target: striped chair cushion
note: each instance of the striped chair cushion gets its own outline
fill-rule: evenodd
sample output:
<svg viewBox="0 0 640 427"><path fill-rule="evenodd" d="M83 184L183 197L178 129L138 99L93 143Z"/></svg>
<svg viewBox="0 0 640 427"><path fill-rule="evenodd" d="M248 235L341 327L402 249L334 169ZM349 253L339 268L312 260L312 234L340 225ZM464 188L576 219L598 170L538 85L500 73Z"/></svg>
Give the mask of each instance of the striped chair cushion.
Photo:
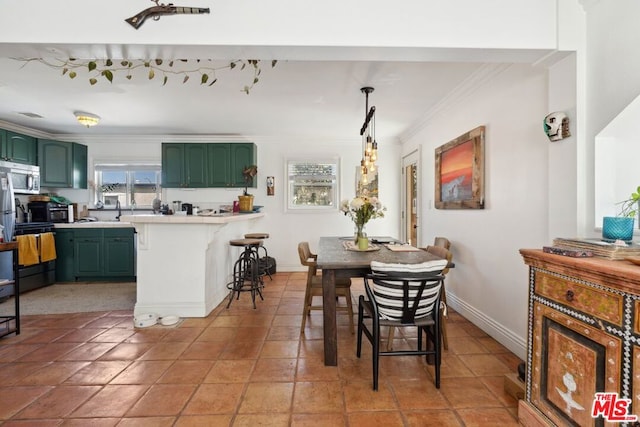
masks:
<svg viewBox="0 0 640 427"><path fill-rule="evenodd" d="M409 288L408 295L411 300L416 298L420 285L419 278L440 273L447 265L447 260L435 260L419 264L388 264L375 261L371 262L372 273L382 275L378 278L373 277L373 292L380 317L389 320L402 320L402 314L404 293L403 292L403 282L399 280L393 280L393 277L416 278L416 281L408 281ZM436 286L427 285L419 302L415 317L417 319L424 317L432 312L441 287L441 283L438 278ZM413 306L413 301L410 301L409 306Z"/></svg>

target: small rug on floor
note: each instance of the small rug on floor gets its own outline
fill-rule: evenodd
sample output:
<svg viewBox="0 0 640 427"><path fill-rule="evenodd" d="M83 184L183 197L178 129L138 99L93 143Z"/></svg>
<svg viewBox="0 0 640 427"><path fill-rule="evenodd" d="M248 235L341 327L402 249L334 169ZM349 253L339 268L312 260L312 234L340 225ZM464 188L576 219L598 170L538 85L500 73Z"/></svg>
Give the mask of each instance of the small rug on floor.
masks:
<svg viewBox="0 0 640 427"><path fill-rule="evenodd" d="M21 315L59 314L104 311L127 310L133 310L136 300L136 282L118 283L104 283L92 282L90 283L55 284L20 294L19 302ZM12 297L0 303L0 316L14 314L15 301Z"/></svg>

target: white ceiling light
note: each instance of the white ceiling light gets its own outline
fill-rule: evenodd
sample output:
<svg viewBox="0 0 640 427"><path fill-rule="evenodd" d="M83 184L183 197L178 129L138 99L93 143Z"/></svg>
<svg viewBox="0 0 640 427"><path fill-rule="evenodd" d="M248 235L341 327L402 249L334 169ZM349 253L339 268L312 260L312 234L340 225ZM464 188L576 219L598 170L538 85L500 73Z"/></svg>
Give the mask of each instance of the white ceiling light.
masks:
<svg viewBox="0 0 640 427"><path fill-rule="evenodd" d="M78 112L74 112L74 116L75 115L78 122L82 125L87 127L91 127L97 125L100 119L100 117L92 113L80 112L76 111Z"/></svg>

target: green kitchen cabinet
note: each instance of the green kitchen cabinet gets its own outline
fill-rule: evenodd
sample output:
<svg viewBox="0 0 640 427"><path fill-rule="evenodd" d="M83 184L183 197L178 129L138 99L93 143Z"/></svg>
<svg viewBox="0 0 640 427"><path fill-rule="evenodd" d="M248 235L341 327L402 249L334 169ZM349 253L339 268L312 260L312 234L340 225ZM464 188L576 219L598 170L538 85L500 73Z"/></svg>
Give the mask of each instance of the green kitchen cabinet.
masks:
<svg viewBox="0 0 640 427"><path fill-rule="evenodd" d="M64 282L84 280L107 281L135 281L135 240L133 227L95 228L56 228L56 248L57 252L56 271L56 280Z"/></svg>
<svg viewBox="0 0 640 427"><path fill-rule="evenodd" d="M162 143L162 186L166 188L202 188L207 186L207 144L189 143Z"/></svg>
<svg viewBox="0 0 640 427"><path fill-rule="evenodd" d="M57 228L55 232L55 243L57 259L56 260L56 282L69 282L75 280L74 251L74 231L71 229L67 229Z"/></svg>
<svg viewBox="0 0 640 427"><path fill-rule="evenodd" d="M90 277L92 278L101 276L103 271L103 233L102 229L92 228L75 230L74 237L74 252L75 258L74 267L74 274L76 278L85 277Z"/></svg>
<svg viewBox="0 0 640 427"><path fill-rule="evenodd" d="M245 167L256 164L257 152L256 145L252 143L215 143L208 146L208 153L209 187L244 187L246 186L242 172ZM256 187L255 179L249 187Z"/></svg>
<svg viewBox="0 0 640 427"><path fill-rule="evenodd" d="M81 144L59 141L40 139L37 144L38 158L38 164L40 167L41 187L69 188L82 189L87 189L87 147Z"/></svg>
<svg viewBox="0 0 640 427"><path fill-rule="evenodd" d="M6 131L6 141L2 143L2 158L6 160L18 163L33 165L37 165L37 138L10 131Z"/></svg>
<svg viewBox="0 0 640 427"><path fill-rule="evenodd" d="M115 228L111 229L104 229L104 243L103 241L104 257L103 274L108 277L131 277L135 275L135 258L134 233L132 228Z"/></svg>

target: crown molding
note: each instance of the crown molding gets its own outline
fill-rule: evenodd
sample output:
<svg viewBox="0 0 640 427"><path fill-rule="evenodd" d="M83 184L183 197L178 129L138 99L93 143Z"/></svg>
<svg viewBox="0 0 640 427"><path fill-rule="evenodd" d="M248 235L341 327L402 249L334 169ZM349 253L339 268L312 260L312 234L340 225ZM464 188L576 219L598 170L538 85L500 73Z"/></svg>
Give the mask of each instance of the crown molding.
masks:
<svg viewBox="0 0 640 427"><path fill-rule="evenodd" d="M510 68L513 64L484 64L444 97L435 105L423 114L421 119L400 135L399 139L401 143L405 142L409 140L428 125L435 117L467 100L474 93L480 88L485 85Z"/></svg>

